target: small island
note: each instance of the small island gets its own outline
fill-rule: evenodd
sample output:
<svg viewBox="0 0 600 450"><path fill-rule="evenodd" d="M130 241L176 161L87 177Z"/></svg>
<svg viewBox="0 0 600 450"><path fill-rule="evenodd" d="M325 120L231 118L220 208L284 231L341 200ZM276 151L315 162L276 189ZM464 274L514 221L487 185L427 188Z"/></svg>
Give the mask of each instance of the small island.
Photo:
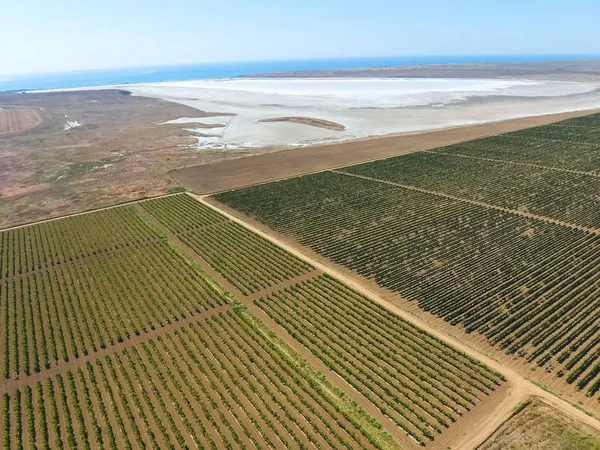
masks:
<svg viewBox="0 0 600 450"><path fill-rule="evenodd" d="M297 123L310 126L332 130L337 131L343 131L347 128L345 126L335 122L319 119L308 117L276 117L274 118L268 118L262 119L258 121L259 123L278 122L288 122Z"/></svg>

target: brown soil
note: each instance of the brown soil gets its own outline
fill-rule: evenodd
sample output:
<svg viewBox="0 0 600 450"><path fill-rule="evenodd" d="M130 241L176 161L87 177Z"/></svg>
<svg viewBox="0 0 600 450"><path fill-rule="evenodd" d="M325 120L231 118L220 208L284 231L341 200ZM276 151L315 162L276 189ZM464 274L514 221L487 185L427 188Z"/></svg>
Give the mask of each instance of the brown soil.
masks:
<svg viewBox="0 0 600 450"><path fill-rule="evenodd" d="M206 151L200 152L184 147L197 142L186 129L190 124L159 124L166 121L183 117L208 117L220 114L202 112L190 107L161 100L128 95L126 91L110 90L38 93L0 93L0 117L17 114L28 114L31 120L39 114L43 120L35 127L24 131L0 134L0 228L54 217L94 208L99 208L135 199L168 193L169 188L179 186L168 174L170 170L245 155L248 151L232 151L228 152ZM77 122L82 126L65 131L66 119ZM0 120L0 130L7 126L14 127Z"/></svg>
<svg viewBox="0 0 600 450"><path fill-rule="evenodd" d="M270 118L262 119L258 121L259 123L280 122L290 122L321 128L337 131L344 131L346 127L338 123L321 119L312 118L308 117L277 117L275 118Z"/></svg>
<svg viewBox="0 0 600 450"><path fill-rule="evenodd" d="M485 441L478 449L484 450L600 450L600 432L567 416L541 399L536 397L531 399L531 403L499 427L490 438Z"/></svg>
<svg viewBox="0 0 600 450"><path fill-rule="evenodd" d="M577 111L567 113L516 119L478 125L457 127L418 133L412 133L364 139L351 142L287 150L244 158L185 168L171 174L184 185L197 194L208 194L336 168L438 147L474 139L547 124L570 118L591 114L598 111Z"/></svg>
<svg viewBox="0 0 600 450"><path fill-rule="evenodd" d="M196 122L189 124L191 123L186 124L186 125L191 127L192 128L211 129L216 128L223 128L226 126L222 124L217 124L197 123Z"/></svg>
<svg viewBox="0 0 600 450"><path fill-rule="evenodd" d="M0 134L9 133L14 133L26 130L35 127L41 123L41 118L37 111L33 109L0 109Z"/></svg>

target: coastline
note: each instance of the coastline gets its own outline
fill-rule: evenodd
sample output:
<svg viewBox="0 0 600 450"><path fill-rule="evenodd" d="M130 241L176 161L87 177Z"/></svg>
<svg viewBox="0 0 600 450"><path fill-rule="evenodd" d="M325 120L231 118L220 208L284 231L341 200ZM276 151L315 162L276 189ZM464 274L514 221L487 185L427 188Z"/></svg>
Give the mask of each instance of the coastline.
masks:
<svg viewBox="0 0 600 450"><path fill-rule="evenodd" d="M600 113L599 108L594 110L577 111L520 118L482 124L458 126L418 132L399 133L365 138L352 141L299 148L288 148L272 149L271 153L266 153L213 163L184 168L171 172L172 177L198 195L207 195L215 193L343 167L430 149L475 139L548 124L571 118Z"/></svg>
<svg viewBox="0 0 600 450"><path fill-rule="evenodd" d="M210 80L132 85L127 88L136 96L159 98L192 107L200 111L217 111L224 115L234 114L223 133L218 138L199 139L195 149L216 151L273 149L285 147L300 148L334 142L348 142L372 137L494 122L511 119L600 108L600 83L532 82L480 79L449 80L445 79L409 81L373 78L357 80L348 78L312 79L303 80L286 79ZM307 127L305 121L339 124L335 127ZM263 120L278 117L305 118L297 121L279 121Z"/></svg>

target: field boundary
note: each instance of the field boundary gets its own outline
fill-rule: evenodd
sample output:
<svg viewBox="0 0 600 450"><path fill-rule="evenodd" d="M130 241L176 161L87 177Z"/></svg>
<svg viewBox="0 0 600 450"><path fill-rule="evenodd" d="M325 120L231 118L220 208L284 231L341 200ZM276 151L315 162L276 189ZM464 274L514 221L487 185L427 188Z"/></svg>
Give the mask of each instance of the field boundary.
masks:
<svg viewBox="0 0 600 450"><path fill-rule="evenodd" d="M130 338L90 353L86 355L81 355L77 358L71 358L68 362L60 361L49 369L43 369L39 372L28 375L24 375L18 378L4 379L0 384L0 395L12 392L17 389L22 389L28 385L33 385L46 379L58 375L64 375L69 371L75 371L76 369L85 367L86 362L92 362L109 355L121 352L123 350L149 341L170 332L181 328L227 310L232 310L234 305L227 303L216 307L208 311L191 315L185 318L140 334L139 336L133 336Z"/></svg>
<svg viewBox="0 0 600 450"><path fill-rule="evenodd" d="M417 327L426 331L437 338L472 357L481 361L489 367L503 374L510 386L509 390L505 397L497 406L492 414L486 418L485 423L473 424L470 434L463 436L459 444L453 443L453 448L472 448L476 447L485 441L489 435L509 417L515 406L521 401L533 395L541 397L570 416L585 423L594 428L600 430L600 420L587 414L567 401L546 390L530 381L515 370L502 364L479 350L441 331L410 312L386 300L365 284L355 279L350 278L332 265L320 262L309 255L306 249L298 243L291 245L280 239L277 233L267 228L268 232L254 225L254 220L237 211L227 207L209 196L190 195L213 209L257 234L267 239L333 277Z"/></svg>
<svg viewBox="0 0 600 450"><path fill-rule="evenodd" d="M325 375L328 381L334 388L341 389L349 394L366 413L377 420L384 428L397 442L407 444L414 444L393 425L378 409L346 382L324 364L301 344L291 337L287 331L280 326L254 304L253 300L295 284L300 281L317 277L323 273L320 269L316 268L306 273L258 291L250 295L243 295L226 279L217 271L199 254L179 239L176 234L171 231L147 211L140 207L141 213L155 226L160 228L174 247L183 253L185 258L199 265L201 269L211 278L217 282L238 305L245 307L248 312L276 334L279 339L288 346L317 371ZM217 210L225 217L230 217Z"/></svg>
<svg viewBox="0 0 600 450"><path fill-rule="evenodd" d="M562 113L503 120L472 125L464 125L430 130L378 136L339 143L288 149L209 164L192 166L173 171L170 174L196 195L211 195L298 177L377 161L412 153L425 151L522 130L551 124L565 120L600 113L599 108ZM197 183L197 178L202 178L203 182Z"/></svg>
<svg viewBox="0 0 600 450"><path fill-rule="evenodd" d="M89 209L78 212L71 213L46 219L35 221L25 223L0 229L0 233L5 231L9 231L54 221L65 219L107 210L151 200L181 194L181 193L166 194L129 200L113 205Z"/></svg>

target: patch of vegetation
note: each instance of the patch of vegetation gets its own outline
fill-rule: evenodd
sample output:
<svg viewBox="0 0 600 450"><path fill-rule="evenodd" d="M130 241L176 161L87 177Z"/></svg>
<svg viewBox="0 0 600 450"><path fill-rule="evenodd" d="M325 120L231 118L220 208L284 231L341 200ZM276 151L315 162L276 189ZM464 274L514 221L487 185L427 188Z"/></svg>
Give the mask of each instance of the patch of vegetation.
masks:
<svg viewBox="0 0 600 450"><path fill-rule="evenodd" d="M570 417L539 398L533 397L518 404L510 419L503 424L486 442L479 447L480 450L523 450L530 449L567 450L600 450L600 434L593 428Z"/></svg>
<svg viewBox="0 0 600 450"><path fill-rule="evenodd" d="M48 183L70 181L84 176L89 173L106 169L111 166L102 161L98 162L93 162L75 163L59 169L37 172L34 177L34 183Z"/></svg>
<svg viewBox="0 0 600 450"><path fill-rule="evenodd" d="M167 189L167 193L169 194L173 194L186 192L186 188L185 187L177 186L172 186Z"/></svg>
<svg viewBox="0 0 600 450"><path fill-rule="evenodd" d="M514 417L526 408L532 403L532 400L529 398L520 402L513 410L511 417Z"/></svg>

